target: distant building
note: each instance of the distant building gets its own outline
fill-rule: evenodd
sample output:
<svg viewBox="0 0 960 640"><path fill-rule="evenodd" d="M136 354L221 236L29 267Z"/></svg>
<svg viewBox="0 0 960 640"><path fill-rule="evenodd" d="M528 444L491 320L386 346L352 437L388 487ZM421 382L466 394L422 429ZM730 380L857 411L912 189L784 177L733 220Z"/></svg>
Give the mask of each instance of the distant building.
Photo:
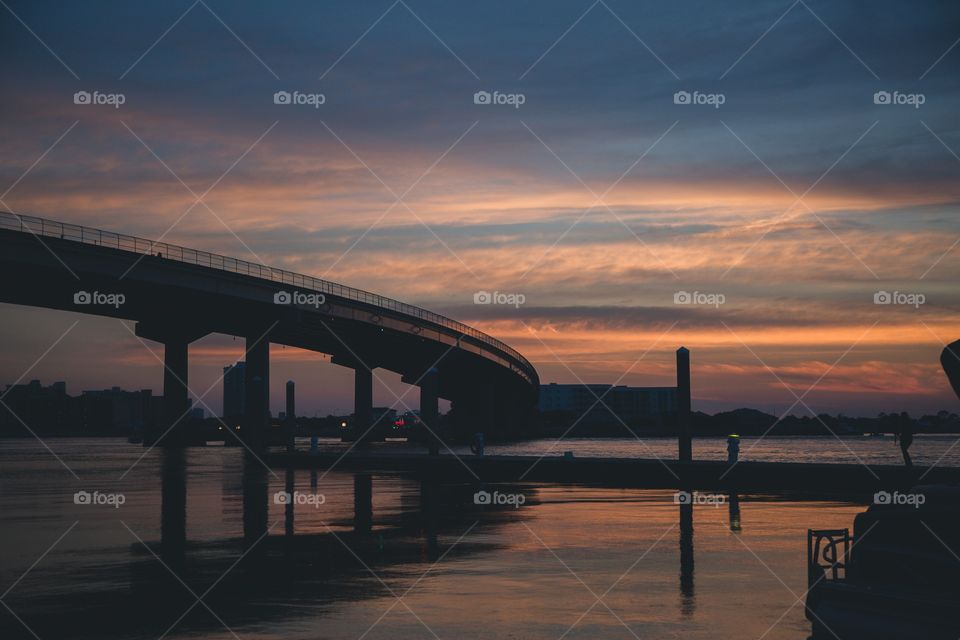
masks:
<svg viewBox="0 0 960 640"><path fill-rule="evenodd" d="M162 396L153 396L152 390L126 391L117 386L110 389L83 391L79 399L81 410L81 428L84 433L98 433L127 434L134 432L142 432L157 420L162 413Z"/></svg>
<svg viewBox="0 0 960 640"><path fill-rule="evenodd" d="M29 436L31 431L38 433L55 433L66 432L75 426L74 406L66 392L66 382L56 382L47 387L43 387L39 380L33 380L26 384L7 385L3 395L3 401L9 409L0 408L0 433L22 436Z"/></svg>
<svg viewBox="0 0 960 640"><path fill-rule="evenodd" d="M654 425L674 419L676 413L677 391L675 387L634 387L604 384L563 384L552 383L540 386L539 408L542 413L563 413L574 417L583 428L618 425L622 428L621 422L629 427ZM597 398L603 399L598 403Z"/></svg>
<svg viewBox="0 0 960 640"><path fill-rule="evenodd" d="M8 385L5 392L4 402L11 410L0 409L0 434L26 436L32 432L37 435L126 435L146 429L162 415L162 396L154 396L151 390L127 391L117 387L104 390L83 391L80 396L68 396L64 382L57 382L45 388L37 379L27 384Z"/></svg>
<svg viewBox="0 0 960 640"><path fill-rule="evenodd" d="M244 414L245 408L245 361L240 361L235 364L224 367L223 384L223 418L241 419Z"/></svg>

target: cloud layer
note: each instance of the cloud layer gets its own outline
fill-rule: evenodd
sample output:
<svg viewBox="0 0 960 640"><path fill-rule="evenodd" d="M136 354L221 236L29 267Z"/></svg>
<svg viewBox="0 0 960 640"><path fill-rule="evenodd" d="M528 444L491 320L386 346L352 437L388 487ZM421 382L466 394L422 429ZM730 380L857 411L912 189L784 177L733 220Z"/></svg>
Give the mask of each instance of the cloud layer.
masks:
<svg viewBox="0 0 960 640"><path fill-rule="evenodd" d="M493 2L464 6L441 2L289 3L211 2L162 4L10 2L2 29L0 65L11 89L0 107L0 193L8 209L185 244L331 279L438 310L503 338L533 359L545 381L609 382L670 384L674 349L682 343L694 352L696 408L709 411L740 406L786 410L800 393L813 410L869 414L882 410L930 411L957 405L936 363L940 348L956 336L960 180L958 7L945 2L873 2L869 12L825 2L683 2L655 6L624 2ZM73 389L132 383L160 388L157 361L105 321L81 318L82 331L68 336L30 375L48 380L66 378ZM76 318L8 307L1 322L14 344L2 360L2 378L11 383ZM276 354L277 382L296 374L308 411L344 410L348 383L314 354ZM195 350L197 392L214 383L221 367L239 356L229 337L211 337ZM472 305L478 290L523 293L522 307ZM923 305L873 304L880 291L923 294ZM124 95L122 106L73 103L77 91ZM523 105L474 104L477 91L524 95ZM277 91L324 96L323 104L274 104ZM723 304L674 304L677 292L723 296ZM111 362L95 375L86 366L92 353Z"/></svg>

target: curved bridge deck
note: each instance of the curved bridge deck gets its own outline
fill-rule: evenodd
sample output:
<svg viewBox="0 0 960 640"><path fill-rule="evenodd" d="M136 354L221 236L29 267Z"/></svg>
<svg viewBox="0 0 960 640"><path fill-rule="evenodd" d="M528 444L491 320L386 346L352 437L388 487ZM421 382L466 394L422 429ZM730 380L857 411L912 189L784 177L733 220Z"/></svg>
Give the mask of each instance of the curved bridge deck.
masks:
<svg viewBox="0 0 960 640"><path fill-rule="evenodd" d="M380 295L298 273L181 246L46 219L0 212L0 263L11 276L0 281L0 301L137 321L137 335L165 343L167 364L186 387L186 344L212 332L245 337L248 345L247 360L260 369L252 374L268 389L268 354L261 347L273 342L330 354L334 362L356 370L358 419L362 423L372 398L369 376L376 367L399 373L405 382L421 386L428 372L436 373L429 395L451 399L462 416L515 429L511 415L528 419L536 401L540 381L533 365L514 349L479 330L439 314ZM101 303L94 293L111 295L122 303Z"/></svg>

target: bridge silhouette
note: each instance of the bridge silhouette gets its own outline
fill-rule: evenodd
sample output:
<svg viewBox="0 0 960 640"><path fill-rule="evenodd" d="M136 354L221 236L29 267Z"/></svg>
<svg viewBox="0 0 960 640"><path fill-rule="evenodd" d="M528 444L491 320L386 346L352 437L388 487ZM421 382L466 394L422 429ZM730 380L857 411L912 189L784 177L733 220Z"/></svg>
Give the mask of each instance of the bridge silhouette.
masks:
<svg viewBox="0 0 960 640"><path fill-rule="evenodd" d="M403 382L420 387L421 422L429 433L432 452L438 447L438 397L451 400L457 432L468 433L479 430L509 433L534 416L540 379L533 365L514 349L479 330L436 313L380 295L306 275L191 248L43 218L0 212L0 262L7 277L0 279L0 302L84 313L136 322L135 335L161 343L164 349L163 419L146 433L145 444L182 444L187 436L189 343L214 332L245 338L245 411L238 434L250 448L265 448L269 440L269 344L276 343L329 354L333 362L355 371L353 438L363 438L373 428L373 369L381 368L400 374Z"/></svg>

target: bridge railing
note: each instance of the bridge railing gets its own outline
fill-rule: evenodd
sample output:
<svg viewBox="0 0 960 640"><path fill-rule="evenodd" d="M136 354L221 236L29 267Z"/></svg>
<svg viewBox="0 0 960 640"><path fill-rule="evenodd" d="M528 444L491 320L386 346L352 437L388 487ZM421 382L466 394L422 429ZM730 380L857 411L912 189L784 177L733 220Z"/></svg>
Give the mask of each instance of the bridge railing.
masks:
<svg viewBox="0 0 960 640"><path fill-rule="evenodd" d="M162 242L43 218L0 211L0 228L128 251L270 280L395 311L438 325L474 339L483 345L495 348L520 364L510 366L535 385L538 379L534 368L519 352L500 341L470 326L422 308L366 291L302 274L230 257Z"/></svg>

